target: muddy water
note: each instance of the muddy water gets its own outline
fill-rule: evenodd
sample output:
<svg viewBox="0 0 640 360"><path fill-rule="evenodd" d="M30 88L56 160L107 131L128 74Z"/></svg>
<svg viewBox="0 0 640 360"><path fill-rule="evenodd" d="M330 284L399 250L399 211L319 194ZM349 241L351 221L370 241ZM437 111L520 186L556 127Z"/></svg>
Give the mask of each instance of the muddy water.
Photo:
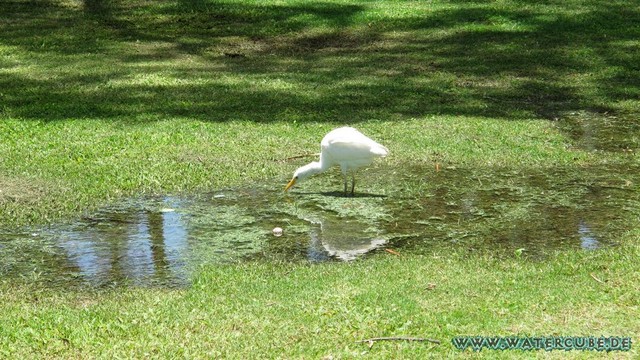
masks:
<svg viewBox="0 0 640 360"><path fill-rule="evenodd" d="M577 111L566 114L559 120L558 124L559 128L567 133L578 147L591 151L601 151L631 153L636 152L640 147L640 123L636 114L627 114L619 115L605 114L586 111Z"/></svg>
<svg viewBox="0 0 640 360"><path fill-rule="evenodd" d="M521 171L505 169L489 171L445 170L427 177L432 184L428 195L403 205L394 216L412 218L417 226L401 228L406 238L397 240L393 245L422 249L444 243L457 244L473 249L503 249L509 252L518 250L532 256L543 256L551 250L560 249L594 249L615 244L616 238L637 221L639 212L638 169L634 166L575 169L544 169ZM425 237L437 240L425 245Z"/></svg>
<svg viewBox="0 0 640 360"><path fill-rule="evenodd" d="M241 189L228 189L195 196L174 196L129 200L87 215L73 224L61 224L40 229L0 231L0 275L4 277L44 280L64 284L74 283L106 286L124 283L148 286L181 286L189 283L190 274L201 264L236 262L255 258L282 261L350 261L371 252L392 249L400 253L428 252L435 248L448 247L496 250L513 257L515 253L533 258L542 258L552 250L590 251L614 245L621 234L638 223L640 211L640 170L636 164L596 168L556 168L527 170L501 169L466 169L444 168L436 172L432 166L409 165L389 173L388 169L371 169L362 179L360 193L353 199L326 190L340 187L340 178L337 174L321 176L285 194L280 186L263 184ZM283 227L283 236L275 236L272 231L276 227Z"/></svg>

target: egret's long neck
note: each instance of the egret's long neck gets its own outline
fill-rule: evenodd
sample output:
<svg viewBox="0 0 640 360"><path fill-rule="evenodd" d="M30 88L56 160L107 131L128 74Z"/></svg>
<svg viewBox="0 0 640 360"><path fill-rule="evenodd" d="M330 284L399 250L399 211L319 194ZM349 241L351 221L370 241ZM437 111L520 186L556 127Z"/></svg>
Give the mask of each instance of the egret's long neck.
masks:
<svg viewBox="0 0 640 360"><path fill-rule="evenodd" d="M324 154L321 153L320 156L319 162L315 162L315 164L319 164L317 165L322 170L318 171L321 172L325 171L331 167L332 165L330 161L327 157L323 156Z"/></svg>
<svg viewBox="0 0 640 360"><path fill-rule="evenodd" d="M326 169L327 168L322 166L322 162L312 162L300 168L300 175L305 178L322 172L326 170Z"/></svg>
<svg viewBox="0 0 640 360"><path fill-rule="evenodd" d="M322 161L322 156L321 161L317 162L312 162L297 169L294 174L294 179L297 179L298 181L302 181L309 177L322 172L326 170L330 167L328 163Z"/></svg>

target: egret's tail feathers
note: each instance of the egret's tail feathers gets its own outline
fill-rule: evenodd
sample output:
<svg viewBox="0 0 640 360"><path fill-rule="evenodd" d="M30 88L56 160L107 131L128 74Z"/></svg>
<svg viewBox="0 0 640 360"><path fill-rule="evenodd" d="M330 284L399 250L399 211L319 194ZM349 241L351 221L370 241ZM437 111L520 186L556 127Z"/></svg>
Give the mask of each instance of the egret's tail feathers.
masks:
<svg viewBox="0 0 640 360"><path fill-rule="evenodd" d="M371 149L372 153L378 156L383 157L387 156L389 152L387 148L381 145L377 146L376 146Z"/></svg>

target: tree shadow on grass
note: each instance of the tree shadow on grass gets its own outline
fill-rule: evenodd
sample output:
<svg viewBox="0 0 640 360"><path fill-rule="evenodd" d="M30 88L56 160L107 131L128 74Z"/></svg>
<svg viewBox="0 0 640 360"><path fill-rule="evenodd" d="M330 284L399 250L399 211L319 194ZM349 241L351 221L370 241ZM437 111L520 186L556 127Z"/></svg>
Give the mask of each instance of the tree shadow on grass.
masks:
<svg viewBox="0 0 640 360"><path fill-rule="evenodd" d="M282 5L196 0L145 2L86 0L82 3L14 0L5 2L0 44L15 56L0 58L0 65L7 70L0 80L2 106L0 113L10 117L43 120L87 118L134 120L190 117L210 121L328 121L349 123L373 119L387 120L436 115L486 116L507 119L555 118L572 111L612 112L618 109L615 104L636 101L640 93L640 54L637 47L640 36L640 9L623 2L574 1L567 5L536 5L514 2L502 6L481 2L435 6L423 5L403 15L389 15L388 4L293 3ZM27 62L34 70L23 68Z"/></svg>

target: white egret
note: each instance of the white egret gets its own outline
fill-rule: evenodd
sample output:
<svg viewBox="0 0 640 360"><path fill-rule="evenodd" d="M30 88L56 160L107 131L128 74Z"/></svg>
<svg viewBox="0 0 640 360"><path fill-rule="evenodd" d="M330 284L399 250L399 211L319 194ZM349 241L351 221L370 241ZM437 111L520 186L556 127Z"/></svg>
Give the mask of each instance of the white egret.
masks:
<svg viewBox="0 0 640 360"><path fill-rule="evenodd" d="M294 173L292 180L285 186L285 192L298 182L302 181L311 176L325 171L331 167L339 165L344 178L344 193L347 194L347 174L350 170L352 174L351 195L354 195L355 181L355 172L358 168L371 164L376 157L385 157L388 153L388 149L382 145L369 138L357 130L351 127L341 127L331 131L321 140L321 146L320 161L310 163L297 169Z"/></svg>

